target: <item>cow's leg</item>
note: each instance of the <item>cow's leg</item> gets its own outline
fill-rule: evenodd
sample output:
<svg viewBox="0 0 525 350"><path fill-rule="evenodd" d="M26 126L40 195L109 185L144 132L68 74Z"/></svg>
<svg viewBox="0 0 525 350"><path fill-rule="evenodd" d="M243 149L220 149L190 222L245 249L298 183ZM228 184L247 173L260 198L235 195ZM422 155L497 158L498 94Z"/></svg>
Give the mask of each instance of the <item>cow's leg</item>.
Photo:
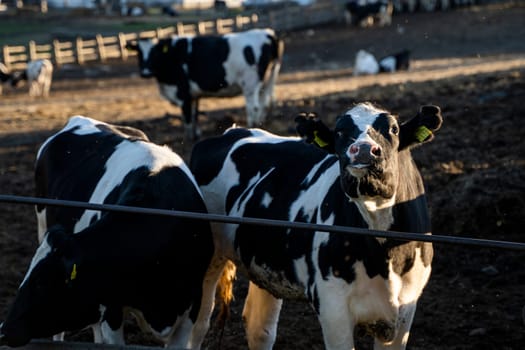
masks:
<svg viewBox="0 0 525 350"><path fill-rule="evenodd" d="M280 62L274 62L271 68L271 72L268 80L267 80L263 89L263 102L265 110L265 113L268 113L275 101L275 86L278 74L280 70Z"/></svg>
<svg viewBox="0 0 525 350"><path fill-rule="evenodd" d="M165 346L169 348L174 348L179 349L186 348L186 345L189 341L193 326L193 323L189 317L189 309L184 315L180 317L176 324L174 328L175 328L174 332L170 335L169 339L165 341Z"/></svg>
<svg viewBox="0 0 525 350"><path fill-rule="evenodd" d="M250 350L257 350L272 349L277 333L277 328L278 320L282 304L282 299L278 299L274 297L269 293L250 282L248 293L245 302L242 316L246 333L248 344Z"/></svg>
<svg viewBox="0 0 525 350"><path fill-rule="evenodd" d="M198 124L198 99L189 98L183 101L182 108L183 115L184 133L184 139L185 143L190 143L198 139L199 139L201 133Z"/></svg>
<svg viewBox="0 0 525 350"><path fill-rule="evenodd" d="M322 330L326 350L343 350L354 349L354 343L353 332L355 325L354 321L351 316L347 306L348 302L346 295L342 293L337 293L333 285L326 288L319 288L319 309L318 318L320 322Z"/></svg>
<svg viewBox="0 0 525 350"><path fill-rule="evenodd" d="M406 347L408 341L410 329L412 324L416 309L416 302L400 306L399 316L396 335L393 341L389 343L384 343L378 339L375 339L374 346L374 350L404 350Z"/></svg>
<svg viewBox="0 0 525 350"><path fill-rule="evenodd" d="M262 113L265 113L262 109L261 102L261 92L262 84L258 83L253 86L249 88L245 88L243 92L246 102L247 126L250 127L258 127L263 123Z"/></svg>
<svg viewBox="0 0 525 350"><path fill-rule="evenodd" d="M203 293L200 311L192 332L190 340L186 347L190 349L200 349L200 347L210 326L210 320L215 304L215 298L218 285L219 285L219 293L231 293L232 284L236 272L235 265L221 257L214 257L214 258L205 276L203 284ZM230 289L227 291L223 290L225 289ZM232 298L231 294L228 298Z"/></svg>

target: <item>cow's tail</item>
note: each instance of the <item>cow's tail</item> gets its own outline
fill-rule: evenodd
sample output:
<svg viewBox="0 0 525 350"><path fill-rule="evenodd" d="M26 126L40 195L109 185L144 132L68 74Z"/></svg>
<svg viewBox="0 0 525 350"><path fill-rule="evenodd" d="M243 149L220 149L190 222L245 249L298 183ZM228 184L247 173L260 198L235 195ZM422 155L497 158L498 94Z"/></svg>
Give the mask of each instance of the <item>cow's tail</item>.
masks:
<svg viewBox="0 0 525 350"><path fill-rule="evenodd" d="M267 90L267 97L265 103L266 107L269 108L273 105L275 101L274 90L278 75L281 67L284 50L284 41L274 34L272 37L271 35L272 45L272 58L269 69L269 77L268 77L265 89Z"/></svg>
<svg viewBox="0 0 525 350"><path fill-rule="evenodd" d="M217 288L217 292L216 298L220 304L220 308L217 319L220 329L224 329L226 321L229 317L230 313L230 304L234 297L233 292L233 284L236 277L236 267L233 262L228 260L225 265L218 283Z"/></svg>

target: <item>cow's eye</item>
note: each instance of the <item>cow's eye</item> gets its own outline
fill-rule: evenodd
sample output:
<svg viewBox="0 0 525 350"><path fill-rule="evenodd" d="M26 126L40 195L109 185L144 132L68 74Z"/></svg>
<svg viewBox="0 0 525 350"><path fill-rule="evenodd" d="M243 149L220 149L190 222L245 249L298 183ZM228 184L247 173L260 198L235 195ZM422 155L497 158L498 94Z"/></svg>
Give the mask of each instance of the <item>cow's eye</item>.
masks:
<svg viewBox="0 0 525 350"><path fill-rule="evenodd" d="M390 132L394 135L398 135L399 131L399 129L397 125L393 125L390 130Z"/></svg>

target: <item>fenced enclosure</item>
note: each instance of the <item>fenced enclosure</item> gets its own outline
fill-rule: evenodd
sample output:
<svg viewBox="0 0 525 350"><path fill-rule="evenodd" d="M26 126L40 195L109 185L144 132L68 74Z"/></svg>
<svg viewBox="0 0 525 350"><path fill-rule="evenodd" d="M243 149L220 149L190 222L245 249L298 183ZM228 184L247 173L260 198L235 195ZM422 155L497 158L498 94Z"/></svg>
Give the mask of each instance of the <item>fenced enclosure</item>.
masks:
<svg viewBox="0 0 525 350"><path fill-rule="evenodd" d="M150 38L163 38L173 35L196 35L223 34L255 28L269 27L279 31L286 31L335 21L341 16L340 5L328 1L317 3L308 7L291 6L261 14L239 15L229 18L220 18L189 23L177 22L175 26L161 27L154 30L128 33L119 33L115 35L105 36L98 34L90 38L77 37L75 41L61 41L56 39L49 43L38 43L32 40L25 45L5 45L2 50L2 62L11 70L21 70L25 68L28 61L39 59L49 59L58 67L65 64L83 64L89 62L105 62L111 59L126 60L129 56L136 55L136 52L128 52L125 47L128 41Z"/></svg>

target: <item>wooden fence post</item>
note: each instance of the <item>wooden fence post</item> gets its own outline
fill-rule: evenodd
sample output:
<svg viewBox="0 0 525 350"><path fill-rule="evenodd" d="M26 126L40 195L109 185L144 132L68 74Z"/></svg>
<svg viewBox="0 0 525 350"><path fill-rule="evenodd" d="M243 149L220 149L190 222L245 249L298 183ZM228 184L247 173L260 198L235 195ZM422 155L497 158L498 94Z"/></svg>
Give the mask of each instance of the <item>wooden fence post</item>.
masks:
<svg viewBox="0 0 525 350"><path fill-rule="evenodd" d="M184 24L180 22L177 22L176 31L177 35L184 35L185 30L184 29Z"/></svg>
<svg viewBox="0 0 525 350"><path fill-rule="evenodd" d="M75 48L77 56L77 63L80 65L84 64L85 62L83 54L83 45L82 38L78 37L76 39Z"/></svg>
<svg viewBox="0 0 525 350"><path fill-rule="evenodd" d="M106 49L105 51L104 40L102 36L103 35L97 34L96 37L97 46L99 58L101 62L105 62L107 60Z"/></svg>
<svg viewBox="0 0 525 350"><path fill-rule="evenodd" d="M206 34L206 22L204 21L199 21L198 24L197 30L198 34L202 35Z"/></svg>
<svg viewBox="0 0 525 350"><path fill-rule="evenodd" d="M36 45L35 41L31 40L28 44L29 52L29 60L35 60L37 57L37 52Z"/></svg>
<svg viewBox="0 0 525 350"><path fill-rule="evenodd" d="M5 66L10 70L11 61L10 57L9 46L5 45L3 47L3 57Z"/></svg>
<svg viewBox="0 0 525 350"><path fill-rule="evenodd" d="M59 66L62 64L61 57L59 41L55 39L54 41L53 39L53 53L56 65Z"/></svg>
<svg viewBox="0 0 525 350"><path fill-rule="evenodd" d="M127 60L128 56L128 52L126 48L126 45L127 43L125 35L123 33L119 33L118 35L118 39L120 48L120 52L122 60Z"/></svg>

